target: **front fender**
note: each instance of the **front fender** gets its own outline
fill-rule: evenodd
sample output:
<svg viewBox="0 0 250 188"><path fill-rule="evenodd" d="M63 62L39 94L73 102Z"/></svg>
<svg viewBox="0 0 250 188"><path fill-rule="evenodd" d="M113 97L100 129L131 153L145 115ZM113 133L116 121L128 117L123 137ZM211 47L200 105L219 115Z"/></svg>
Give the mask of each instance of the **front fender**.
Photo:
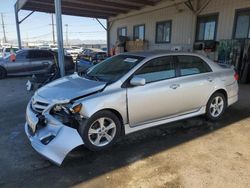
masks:
<svg viewBox="0 0 250 188"><path fill-rule="evenodd" d="M123 121L124 125L126 123L128 119L127 114L127 106L126 93L126 89L122 88L120 88L114 91L104 91L85 98L79 101L76 101L76 103L80 103L82 104L82 108L80 114L87 119L97 112L106 109L111 109L117 111L121 116L124 122Z"/></svg>

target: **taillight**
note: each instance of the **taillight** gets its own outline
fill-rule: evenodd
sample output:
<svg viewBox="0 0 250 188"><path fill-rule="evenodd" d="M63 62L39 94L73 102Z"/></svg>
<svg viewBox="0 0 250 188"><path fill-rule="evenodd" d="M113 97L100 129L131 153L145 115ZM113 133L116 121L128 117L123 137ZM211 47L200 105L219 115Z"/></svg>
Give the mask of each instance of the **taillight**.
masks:
<svg viewBox="0 0 250 188"><path fill-rule="evenodd" d="M234 78L237 82L239 79L239 75L236 71L234 74Z"/></svg>

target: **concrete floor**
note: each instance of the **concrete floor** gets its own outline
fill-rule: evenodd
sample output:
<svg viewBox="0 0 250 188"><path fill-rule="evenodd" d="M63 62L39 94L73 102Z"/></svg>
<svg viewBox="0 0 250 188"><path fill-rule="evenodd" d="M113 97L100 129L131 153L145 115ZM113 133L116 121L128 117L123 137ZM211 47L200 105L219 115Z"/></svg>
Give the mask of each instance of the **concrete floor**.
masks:
<svg viewBox="0 0 250 188"><path fill-rule="evenodd" d="M74 152L66 159L61 167L57 167L46 160L34 151L25 135L23 128L25 120L25 107L32 94L25 92L25 83L28 78L9 78L0 81L0 182L0 187L68 187L72 186L79 187L95 187L99 188L108 187L168 187L172 188L183 187L225 187L229 188L242 187L250 187L250 86L244 85L240 87L240 101L234 106L229 108L221 121L216 123L210 123L205 121L199 117L146 130L129 135L121 140L111 149L107 151L99 153L94 153L82 148Z"/></svg>

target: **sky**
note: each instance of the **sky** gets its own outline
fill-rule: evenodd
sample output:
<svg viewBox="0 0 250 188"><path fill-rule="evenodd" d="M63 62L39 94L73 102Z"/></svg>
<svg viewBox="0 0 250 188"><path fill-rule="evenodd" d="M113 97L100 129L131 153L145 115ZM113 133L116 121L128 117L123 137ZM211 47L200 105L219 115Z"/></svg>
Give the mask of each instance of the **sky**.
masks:
<svg viewBox="0 0 250 188"><path fill-rule="evenodd" d="M106 40L106 33L104 29L96 20L92 18L88 18L71 16L62 16L63 27L64 35L64 40L65 38L66 23L68 26L68 39L94 40ZM52 40L52 37L51 14L45 13L35 12L20 25L21 35L22 40L34 41L37 40ZM0 13L3 13L4 18L6 35L8 40L12 40L17 38L16 34L16 30L14 9L14 5L17 0L0 0ZM30 11L25 11L21 10L19 13L19 20L25 17ZM0 42L3 38L3 34L2 23L0 19ZM100 21L105 25L106 25L105 19ZM54 16L54 23L55 21L55 14Z"/></svg>

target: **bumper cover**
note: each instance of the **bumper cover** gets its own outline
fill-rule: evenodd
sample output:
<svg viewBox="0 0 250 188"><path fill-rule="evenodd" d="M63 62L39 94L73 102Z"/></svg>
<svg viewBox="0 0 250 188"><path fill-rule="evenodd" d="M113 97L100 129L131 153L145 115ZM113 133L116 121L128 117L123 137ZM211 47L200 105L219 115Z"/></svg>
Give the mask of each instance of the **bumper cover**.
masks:
<svg viewBox="0 0 250 188"><path fill-rule="evenodd" d="M37 122L37 116L32 110L29 103L26 110L26 117L25 132L29 139L33 148L39 153L54 163L60 166L67 155L70 151L79 146L84 144L80 135L78 134L77 130L67 126L63 124L57 120L52 116L48 114L45 114L46 122L46 126L38 129L37 130L35 126ZM49 143L45 144L41 141L53 135L53 139Z"/></svg>

